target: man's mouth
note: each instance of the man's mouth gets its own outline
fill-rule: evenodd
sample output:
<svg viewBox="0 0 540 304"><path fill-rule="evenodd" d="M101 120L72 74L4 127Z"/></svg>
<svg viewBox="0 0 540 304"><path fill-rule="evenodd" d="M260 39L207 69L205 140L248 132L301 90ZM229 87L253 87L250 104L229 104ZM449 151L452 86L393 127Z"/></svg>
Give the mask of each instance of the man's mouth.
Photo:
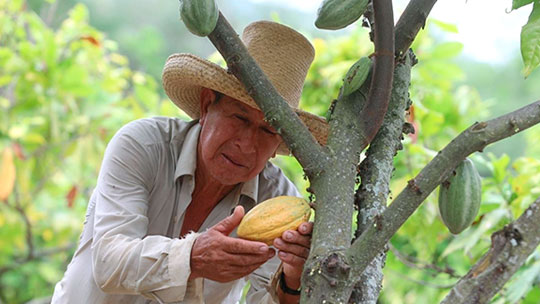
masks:
<svg viewBox="0 0 540 304"><path fill-rule="evenodd" d="M223 158L227 161L231 163L236 166L243 167L247 167L242 164L238 162L233 160L233 159L229 157L225 154L222 153Z"/></svg>

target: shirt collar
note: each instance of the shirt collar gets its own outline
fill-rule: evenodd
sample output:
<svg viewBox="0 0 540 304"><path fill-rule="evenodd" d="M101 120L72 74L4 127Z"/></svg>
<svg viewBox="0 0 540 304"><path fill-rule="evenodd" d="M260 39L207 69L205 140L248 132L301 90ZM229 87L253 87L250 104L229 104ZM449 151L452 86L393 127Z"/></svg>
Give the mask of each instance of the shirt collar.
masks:
<svg viewBox="0 0 540 304"><path fill-rule="evenodd" d="M199 123L196 123L190 128L185 137L181 149L180 154L177 161L176 165L175 176L174 174L175 181L180 177L184 175L189 175L194 176L196 167L197 153L197 145L201 127Z"/></svg>
<svg viewBox="0 0 540 304"><path fill-rule="evenodd" d="M185 175L189 175L194 177L195 173L197 158L197 148L201 126L199 123L195 123L187 133L183 142L180 154L177 161L176 168L174 176L175 180ZM240 189L239 194L250 198L255 203L257 202L258 192L259 177L257 174L255 177L239 185Z"/></svg>

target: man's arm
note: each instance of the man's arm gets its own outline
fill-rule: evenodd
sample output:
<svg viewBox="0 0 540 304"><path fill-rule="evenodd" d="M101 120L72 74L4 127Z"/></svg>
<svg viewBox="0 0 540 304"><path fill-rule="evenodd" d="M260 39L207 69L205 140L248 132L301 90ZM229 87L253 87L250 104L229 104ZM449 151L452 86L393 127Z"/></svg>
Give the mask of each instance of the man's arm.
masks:
<svg viewBox="0 0 540 304"><path fill-rule="evenodd" d="M144 144L138 140L142 137L152 135L145 123L140 121L128 124L115 135L109 144L105 153L96 190L96 206L94 221L94 230L92 246L92 268L95 281L104 292L119 294L140 294L153 299L158 297L165 302L182 300L188 291L189 261L189 256L196 234L184 239L174 239L158 235L147 236L148 222L147 212L150 194L158 165L156 161L160 152L157 146Z"/></svg>

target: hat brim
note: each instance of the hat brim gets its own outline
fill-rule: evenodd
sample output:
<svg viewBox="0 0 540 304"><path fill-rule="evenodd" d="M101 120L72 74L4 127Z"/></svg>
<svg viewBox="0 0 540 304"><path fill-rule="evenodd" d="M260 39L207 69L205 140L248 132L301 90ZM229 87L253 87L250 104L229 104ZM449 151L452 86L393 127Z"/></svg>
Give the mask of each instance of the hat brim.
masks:
<svg viewBox="0 0 540 304"><path fill-rule="evenodd" d="M191 54L181 53L183 54L173 54L167 60L163 72L162 79L165 92L173 102L176 105L188 115L194 119L200 117L200 95L202 88L209 88L222 93L255 108L260 109L244 88L238 79L218 65ZM328 125L325 119L313 114L297 109L291 108L299 117L315 138L321 145L325 145L328 132ZM278 148L277 153L283 155L288 155L291 153L284 142Z"/></svg>

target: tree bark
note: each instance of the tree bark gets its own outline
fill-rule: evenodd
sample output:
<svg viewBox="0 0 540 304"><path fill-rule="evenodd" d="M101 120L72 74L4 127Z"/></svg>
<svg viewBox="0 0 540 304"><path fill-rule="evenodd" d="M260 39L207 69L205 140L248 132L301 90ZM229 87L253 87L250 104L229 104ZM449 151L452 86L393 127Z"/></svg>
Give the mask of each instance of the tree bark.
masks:
<svg viewBox="0 0 540 304"><path fill-rule="evenodd" d="M395 30L395 54L399 57L407 51L417 35L420 29L424 27L428 16L432 8L437 0L411 0L397 22Z"/></svg>
<svg viewBox="0 0 540 304"><path fill-rule="evenodd" d="M468 304L487 303L503 286L510 278L525 262L528 257L533 253L540 243L540 197L515 221L502 229L492 234L491 238L492 242L490 249L452 289L441 303L446 304Z"/></svg>
<svg viewBox="0 0 540 304"><path fill-rule="evenodd" d="M367 102L361 114L360 119L362 123L362 129L367 141L361 148L362 151L376 134L382 124L388 105L390 98L393 79L394 67L394 24L392 0L378 0L372 2L373 6L374 26L373 30L375 51L373 55L373 73Z"/></svg>
<svg viewBox="0 0 540 304"><path fill-rule="evenodd" d="M361 151L365 148L375 135L381 125L388 106L391 90L394 66L393 37L393 21L392 4L390 0L380 0L373 3L375 22L375 47L373 73L367 102L364 102L364 96L357 91L347 96L340 95L334 105L327 144L329 161L320 175L310 178L311 186L317 200L314 228L310 255L305 265L302 280L302 288L301 303L347 303L357 278L350 278L350 262L345 258L344 251L350 246L356 169Z"/></svg>
<svg viewBox="0 0 540 304"><path fill-rule="evenodd" d="M403 61L398 63L395 68L391 99L382 125L366 153L366 157L360 165L358 170L362 182L356 193L355 203L358 207L357 226L356 235L358 236L366 229L367 225L385 210L389 191L390 180L394 168L393 159L397 152L401 147L401 142L404 123L404 115L410 101L408 93L410 82L410 74L412 63L411 56L415 56L411 52L409 56L404 56ZM362 274L353 291L348 303L376 303L382 286L382 271L386 258L386 250L381 250L374 260L370 263Z"/></svg>

